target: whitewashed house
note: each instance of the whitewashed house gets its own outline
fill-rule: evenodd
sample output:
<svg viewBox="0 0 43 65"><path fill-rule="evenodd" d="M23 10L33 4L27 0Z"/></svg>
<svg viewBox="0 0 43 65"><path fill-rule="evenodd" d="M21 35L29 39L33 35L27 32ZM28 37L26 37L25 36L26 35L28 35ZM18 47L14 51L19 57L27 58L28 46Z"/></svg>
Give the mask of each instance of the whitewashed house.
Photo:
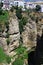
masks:
<svg viewBox="0 0 43 65"><path fill-rule="evenodd" d="M31 2L27 2L26 7L27 9L31 8L32 10L34 8L34 4Z"/></svg>
<svg viewBox="0 0 43 65"><path fill-rule="evenodd" d="M36 2L27 2L26 7L27 9L32 8L30 9L36 8L36 5L40 5L41 7L41 12L43 12L43 1L38 1Z"/></svg>
<svg viewBox="0 0 43 65"><path fill-rule="evenodd" d="M16 6L23 8L22 9L22 11L25 11L26 3L25 1L19 0L14 0L14 1L13 5Z"/></svg>
<svg viewBox="0 0 43 65"><path fill-rule="evenodd" d="M19 0L15 0L14 2L14 6L17 6L17 4L19 8L20 6L24 8L24 3L26 2Z"/></svg>

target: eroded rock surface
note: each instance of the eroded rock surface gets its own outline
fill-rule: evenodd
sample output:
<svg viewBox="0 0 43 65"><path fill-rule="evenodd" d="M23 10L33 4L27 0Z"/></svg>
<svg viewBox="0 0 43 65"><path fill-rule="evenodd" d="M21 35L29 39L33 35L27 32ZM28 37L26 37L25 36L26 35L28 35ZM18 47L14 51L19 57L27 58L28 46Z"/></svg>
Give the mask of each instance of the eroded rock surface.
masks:
<svg viewBox="0 0 43 65"><path fill-rule="evenodd" d="M13 14L9 19L9 29L7 30L6 26L3 32L0 32L0 46L2 46L4 50L7 55L13 55L11 56L15 55L15 52L13 52L15 48L17 48L19 45L20 34L19 29L19 23L15 14ZM6 31L7 31L7 32L6 33ZM7 45L7 43L8 43L8 44Z"/></svg>
<svg viewBox="0 0 43 65"><path fill-rule="evenodd" d="M22 35L24 46L29 47L31 47L36 46L37 40L37 35L41 36L42 34L43 26L43 22L42 24L43 20L42 22L40 21L39 20L37 24L36 22L31 20L32 19L27 20L30 21L25 25L24 29L24 33L23 31Z"/></svg>

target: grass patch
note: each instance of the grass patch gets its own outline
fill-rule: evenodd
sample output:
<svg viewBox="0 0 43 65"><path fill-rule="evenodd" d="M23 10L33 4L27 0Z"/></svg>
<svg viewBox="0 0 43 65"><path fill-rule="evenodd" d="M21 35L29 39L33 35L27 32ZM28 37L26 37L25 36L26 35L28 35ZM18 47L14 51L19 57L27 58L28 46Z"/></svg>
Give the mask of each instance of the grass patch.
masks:
<svg viewBox="0 0 43 65"><path fill-rule="evenodd" d="M22 58L18 58L15 60L16 61L11 64L13 65L23 65L24 63L23 59Z"/></svg>
<svg viewBox="0 0 43 65"><path fill-rule="evenodd" d="M24 53L24 51L27 49L24 47L20 46L14 51L16 51L18 55Z"/></svg>
<svg viewBox="0 0 43 65"><path fill-rule="evenodd" d="M16 51L18 56L23 59L27 59L28 57L28 52L25 50L28 48L21 46L20 46L14 51Z"/></svg>
<svg viewBox="0 0 43 65"><path fill-rule="evenodd" d="M10 63L11 59L10 57L6 55L1 47L0 48L0 63L5 62Z"/></svg>
<svg viewBox="0 0 43 65"><path fill-rule="evenodd" d="M6 57L5 53L4 53L2 48L0 46L0 62L2 62L6 61Z"/></svg>
<svg viewBox="0 0 43 65"><path fill-rule="evenodd" d="M23 65L24 63L24 59L28 59L28 53L26 52L26 48L21 45L22 46L19 46L15 51L17 52L18 58L11 64L14 65Z"/></svg>

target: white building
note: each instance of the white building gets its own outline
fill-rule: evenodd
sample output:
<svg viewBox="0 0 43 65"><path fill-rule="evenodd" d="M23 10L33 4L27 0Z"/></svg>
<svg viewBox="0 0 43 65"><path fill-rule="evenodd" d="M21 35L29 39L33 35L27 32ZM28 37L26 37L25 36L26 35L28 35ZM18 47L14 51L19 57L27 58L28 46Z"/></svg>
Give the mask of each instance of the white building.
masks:
<svg viewBox="0 0 43 65"><path fill-rule="evenodd" d="M18 0L16 1L14 1L14 6L17 6L17 4L19 8L20 6L24 8L24 3L26 2L19 0L21 1Z"/></svg>
<svg viewBox="0 0 43 65"><path fill-rule="evenodd" d="M27 9L31 8L32 10L35 6L33 2L27 2L26 7Z"/></svg>
<svg viewBox="0 0 43 65"><path fill-rule="evenodd" d="M40 5L41 7L41 12L43 12L43 1L38 1L36 2L27 2L26 7L27 9L32 8L30 9L36 8L36 5Z"/></svg>

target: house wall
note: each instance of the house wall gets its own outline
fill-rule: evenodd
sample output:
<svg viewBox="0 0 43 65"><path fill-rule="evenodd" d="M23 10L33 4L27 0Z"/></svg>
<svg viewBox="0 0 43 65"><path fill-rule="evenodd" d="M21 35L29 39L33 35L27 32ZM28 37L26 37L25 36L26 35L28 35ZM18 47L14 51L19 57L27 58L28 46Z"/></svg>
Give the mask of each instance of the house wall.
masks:
<svg viewBox="0 0 43 65"><path fill-rule="evenodd" d="M41 5L41 12L43 12L43 5Z"/></svg>

